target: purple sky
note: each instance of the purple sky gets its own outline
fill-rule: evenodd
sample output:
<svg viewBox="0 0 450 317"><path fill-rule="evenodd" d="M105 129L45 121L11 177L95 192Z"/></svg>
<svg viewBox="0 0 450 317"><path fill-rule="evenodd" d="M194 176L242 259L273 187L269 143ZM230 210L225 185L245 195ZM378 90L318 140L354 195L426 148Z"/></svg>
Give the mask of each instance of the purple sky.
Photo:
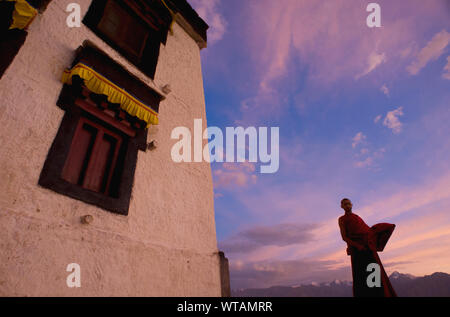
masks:
<svg viewBox="0 0 450 317"><path fill-rule="evenodd" d="M260 174L258 164L244 163L214 163L215 213L219 246L230 260L231 288L263 287L351 279L350 262L340 235L337 220L342 213L338 203L343 196L351 198L356 212L370 225L380 222L396 223L397 227L381 258L389 274L394 270L419 275L440 271L450 272L450 139L450 0L380 0L382 28L368 28L366 6L373 1L350 0L189 0L210 26L208 48L202 51L202 57L208 126L280 127L280 168L276 174Z"/></svg>

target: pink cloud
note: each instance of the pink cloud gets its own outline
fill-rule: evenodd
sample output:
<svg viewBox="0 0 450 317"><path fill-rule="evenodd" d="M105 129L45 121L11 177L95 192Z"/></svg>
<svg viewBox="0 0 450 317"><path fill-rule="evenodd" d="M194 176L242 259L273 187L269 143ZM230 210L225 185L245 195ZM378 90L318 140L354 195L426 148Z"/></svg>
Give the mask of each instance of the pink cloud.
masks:
<svg viewBox="0 0 450 317"><path fill-rule="evenodd" d="M364 143L367 138L362 132L358 132L352 140L352 148L356 148L358 145Z"/></svg>
<svg viewBox="0 0 450 317"><path fill-rule="evenodd" d="M355 212L359 215L370 225L401 215L406 215L403 220L394 222L399 225L388 247L382 255L383 260L400 262L405 261L414 261L414 266L407 265L408 273L420 274L425 273L433 273L427 269L427 263L438 263L426 257L426 252L437 254L445 249L443 244L439 243L440 239L450 240L449 231L448 210L450 206L450 174L446 173L439 178L432 178L420 184L407 188L399 185L391 186L375 192L368 203L361 203L355 200ZM337 203L339 196L331 195L326 187L322 185L320 191L307 184L303 186L294 188L288 185L280 185L268 186L260 192L253 195L247 193L241 198L246 207L250 211L254 210L256 216L270 223L270 217L278 222L294 222L312 218L311 211L320 210L319 214L329 217L316 222L321 224L320 229L312 233L318 236L316 242L299 246L279 247L275 246L263 248L239 256L239 260L244 264L255 261L302 259L308 258L315 261L332 261L331 270L349 266L348 258L345 252L345 244L341 239L338 228L337 219L340 213ZM419 208L424 211L420 215L407 216L406 214ZM270 210L276 210L276 213L268 213L265 208L270 200ZM421 250L416 255L412 250ZM442 264L440 270L445 270ZM232 255L231 261L235 260Z"/></svg>
<svg viewBox="0 0 450 317"><path fill-rule="evenodd" d="M375 124L379 122L382 118L382 115L377 115L379 116L375 117L374 122Z"/></svg>
<svg viewBox="0 0 450 317"><path fill-rule="evenodd" d="M425 20L429 15L436 19L447 18L442 9L443 1L433 0L426 3L418 0L414 0L406 7L400 2L380 1L383 17L383 28L372 28L366 26L366 3L355 1L309 1L287 0L278 1L260 0L244 8L247 16L252 16L247 22L244 31L247 35L245 44L254 62L254 72L256 80L254 93L246 99L242 108L243 121L253 121L275 118L284 112L289 103L284 102L284 91L289 88L283 86L283 79L287 78L295 61L308 66L307 83L310 87L319 86L322 92L336 84L352 84L355 79L362 80L371 76L380 76L378 70L383 71L383 76L395 77L405 73L406 63L410 63L416 47L413 43L422 42L423 29L428 27L415 19L419 13Z"/></svg>
<svg viewBox="0 0 450 317"><path fill-rule="evenodd" d="M417 57L407 68L408 72L412 75L418 74L422 68L426 66L429 62L437 59L443 54L445 49L450 42L450 33L444 29L440 32L434 35L433 37L427 44L419 53Z"/></svg>
<svg viewBox="0 0 450 317"><path fill-rule="evenodd" d="M377 150L372 153L366 148L365 148L360 151L359 155L362 156L366 156L366 157L360 160L355 163L355 166L359 168L369 168L373 170L380 170L380 168L376 166L376 162L383 157L386 150L383 148Z"/></svg>
<svg viewBox="0 0 450 317"><path fill-rule="evenodd" d="M397 227L386 249L381 255L383 259L396 262L412 261L407 267L408 273L421 274L428 274L437 271L450 271L450 254L447 249L450 242L450 222L448 216L450 205L450 175L448 174L440 178L431 180L411 188L390 188L394 193L388 196L383 193L377 193L377 197L371 198L377 202L359 208L356 201L354 212L361 216L367 224L371 225L384 219L394 217L420 208L422 213L404 219L396 223ZM332 268L348 265L348 258L340 248L314 259L322 261L332 261L337 264ZM332 245L339 236L336 232L336 221L333 217L321 227L322 238ZM428 255L439 255L438 259L428 257ZM326 249L326 244L319 244L321 248ZM431 265L437 266L432 270Z"/></svg>
<svg viewBox="0 0 450 317"><path fill-rule="evenodd" d="M208 35L208 44L213 44L221 40L226 32L227 26L228 25L224 17L220 12L219 7L219 0L190 0L190 2L193 7L202 18L207 22L209 26Z"/></svg>
<svg viewBox="0 0 450 317"><path fill-rule="evenodd" d="M447 59L447 63L445 67L444 68L444 72L442 76L445 80L446 79L450 80L450 56L448 56Z"/></svg>
<svg viewBox="0 0 450 317"><path fill-rule="evenodd" d="M416 186L408 188L404 188L397 186L395 188L391 188L388 190L395 193L386 197L384 193L377 193L380 195L385 196L383 199L376 198L373 203L367 205L360 209L361 213L367 216L377 216L379 219L379 210L384 210L382 216L385 217L392 217L412 209L416 209L441 200L450 198L450 173L445 173L438 178L432 178L426 182Z"/></svg>
<svg viewBox="0 0 450 317"><path fill-rule="evenodd" d="M242 41L253 61L255 83L247 85L248 97L241 103L242 119L237 121L271 119L283 112L288 104L284 100L286 88L284 79L289 76L294 64L309 65L306 86L320 87L320 93L326 93L328 88L342 84L353 84L358 74L366 74L359 78L359 82L370 82L377 91L381 85L381 91L388 96L390 90L382 83L392 83L393 77L407 75L406 66L411 64L429 39L422 36L429 30L425 22L433 14L435 19L441 19L444 13L438 8L442 1L432 1L427 2L411 0L411 6L406 6L394 1L379 1L383 9L383 29L368 29L365 25L365 4L355 1L314 1L286 0L274 1L258 0L243 7L249 28L243 30L248 36L246 41ZM359 196L370 197L357 211L368 223L402 215L411 216L411 221L399 221L400 227L412 227L419 224L421 219L411 214L411 209L424 207L450 197L448 177L431 179L411 188L396 184L390 186L385 183L371 193L344 183L342 179L358 179L365 172L354 168L355 164L351 159L352 151L346 139L347 153L341 150L310 153L310 148L298 146L295 150L285 150L280 153L283 164L289 172L300 176L298 181L281 184L261 178L257 181L263 185L246 192L238 192L236 197L250 216L264 223L292 222L307 219L326 224L320 231L320 239L310 245L294 246L268 246L247 254L230 258L232 267L248 268L258 261L303 259L307 257L317 260L329 255L335 262L326 268L349 266L343 241L341 241L337 225L337 218L340 210L337 203L343 191ZM446 238L444 225L441 231L414 232L415 238L407 236L402 228L392 240L392 248L382 255L392 264L417 261L416 270L423 269L432 261L425 256L426 249L433 250L430 254L437 254L445 249L441 246L433 248L440 238ZM376 159L383 157L384 149L369 145L356 148L360 167L374 168L377 164ZM402 108L394 109L390 113L378 116L375 122L383 123L395 133L399 133L403 127L401 120ZM220 179L224 186L240 188L238 184L251 184L246 171L245 175ZM318 164L320 172L311 172L312 167L305 162L319 161L325 156L332 158ZM413 242L420 244L420 252L411 256L406 254L415 248ZM307 107L309 99L301 95L302 108ZM273 271L272 267L257 265L256 269ZM235 173L243 171L224 169L223 173ZM401 239L405 244L394 250ZM430 209L429 214L433 215L437 209ZM417 22L417 14L424 18ZM296 77L288 79L295 81Z"/></svg>
<svg viewBox="0 0 450 317"><path fill-rule="evenodd" d="M232 188L236 186L239 187L244 187L250 184L255 184L257 180L257 176L255 173L255 164L248 162L241 163L223 163L221 169L218 169L213 172L214 180L214 188Z"/></svg>
<svg viewBox="0 0 450 317"><path fill-rule="evenodd" d="M400 121L399 117L404 115L403 111L403 107L400 107L392 111L388 112L382 124L392 130L394 134L397 134L401 132L403 124Z"/></svg>
<svg viewBox="0 0 450 317"><path fill-rule="evenodd" d="M384 94L387 96L389 96L390 93L389 88L385 85L387 84L383 84L383 85L380 89L383 93Z"/></svg>
<svg viewBox="0 0 450 317"><path fill-rule="evenodd" d="M386 61L386 54L384 53L379 53L373 52L369 55L367 63L367 67L364 72L356 76L355 78L358 79L364 76L365 76L373 71L379 66Z"/></svg>
<svg viewBox="0 0 450 317"><path fill-rule="evenodd" d="M355 149L362 145L367 147L362 148L353 156L358 160L354 164L355 167L360 168L369 168L373 170L380 170L376 165L377 160L381 159L386 151L385 148L381 148L375 151L372 151L367 148L370 144L367 141L367 136L362 133L363 132L359 132L352 138L352 148ZM382 117L380 116L375 119L375 124Z"/></svg>
<svg viewBox="0 0 450 317"><path fill-rule="evenodd" d="M260 79L264 87L270 87L274 80L286 74L291 57L298 58L312 66L312 76L320 81L331 82L348 75L352 77L370 73L397 51L403 50L418 36L412 32L414 21L409 17L413 14L398 3L385 3L381 6L387 11L398 10L400 5L403 10L403 15L392 17L387 15L383 20L384 28L378 29L370 29L365 25L366 11L366 4L353 1L308 1L286 0L275 3L271 1L262 0L248 9L253 12L254 18L251 22L249 31L252 35L250 42L252 52L259 65L264 65L265 70ZM415 14L425 6L421 1L414 1L411 7ZM427 4L436 7L435 1Z"/></svg>

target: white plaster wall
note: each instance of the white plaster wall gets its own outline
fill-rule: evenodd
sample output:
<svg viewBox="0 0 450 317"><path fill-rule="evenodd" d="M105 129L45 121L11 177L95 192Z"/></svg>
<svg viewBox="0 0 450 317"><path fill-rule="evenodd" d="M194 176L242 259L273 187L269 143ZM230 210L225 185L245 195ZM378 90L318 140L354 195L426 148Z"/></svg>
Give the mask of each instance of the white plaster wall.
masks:
<svg viewBox="0 0 450 317"><path fill-rule="evenodd" d="M170 139L171 130L177 126L186 126L193 130L193 118L202 118L206 129L206 118L199 48L195 42L178 24L174 24L174 35L168 35L167 46L162 46L155 80L150 80L83 25L79 28L67 28L65 7L72 1L57 0L51 2L44 14L38 16L31 26L25 43L0 81L0 296L220 296L220 277L215 226L211 169L209 163L173 163L169 152L175 141ZM155 151L139 152L129 215L120 216L38 186L39 175L64 113L55 105L63 84L59 81L63 70L71 64L75 50L86 39L90 40L146 83L153 87L171 84L172 92L160 105L159 125L150 127L149 140L156 138L160 145ZM74 262L81 265L81 288L68 288L66 284L66 266ZM87 214L93 215L95 221L89 225L81 224L80 217ZM91 0L78 0L84 17Z"/></svg>

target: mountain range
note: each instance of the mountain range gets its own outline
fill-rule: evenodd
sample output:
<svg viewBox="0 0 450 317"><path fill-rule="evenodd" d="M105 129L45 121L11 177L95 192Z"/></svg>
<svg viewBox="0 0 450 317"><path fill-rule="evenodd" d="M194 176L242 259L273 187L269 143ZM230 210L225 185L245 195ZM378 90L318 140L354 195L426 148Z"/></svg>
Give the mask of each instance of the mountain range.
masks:
<svg viewBox="0 0 450 317"><path fill-rule="evenodd" d="M274 286L267 288L258 289L254 288L232 290L231 297L352 297L352 282L336 280L328 283L313 283L305 285L295 286ZM421 277L417 277L409 274L403 274L396 271L389 276L389 278L396 292L399 297L450 297L450 275L446 273L438 272Z"/></svg>

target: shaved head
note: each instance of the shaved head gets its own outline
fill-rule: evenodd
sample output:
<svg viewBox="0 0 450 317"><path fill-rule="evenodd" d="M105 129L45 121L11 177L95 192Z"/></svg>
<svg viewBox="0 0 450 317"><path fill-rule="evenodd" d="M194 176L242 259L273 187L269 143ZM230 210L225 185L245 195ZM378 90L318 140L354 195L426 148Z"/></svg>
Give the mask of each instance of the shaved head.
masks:
<svg viewBox="0 0 450 317"><path fill-rule="evenodd" d="M351 212L352 210L352 203L350 199L346 198L345 198L341 200L341 208L345 210L347 212Z"/></svg>
<svg viewBox="0 0 450 317"><path fill-rule="evenodd" d="M351 200L347 198L343 198L341 201L341 206L345 201L349 201Z"/></svg>

